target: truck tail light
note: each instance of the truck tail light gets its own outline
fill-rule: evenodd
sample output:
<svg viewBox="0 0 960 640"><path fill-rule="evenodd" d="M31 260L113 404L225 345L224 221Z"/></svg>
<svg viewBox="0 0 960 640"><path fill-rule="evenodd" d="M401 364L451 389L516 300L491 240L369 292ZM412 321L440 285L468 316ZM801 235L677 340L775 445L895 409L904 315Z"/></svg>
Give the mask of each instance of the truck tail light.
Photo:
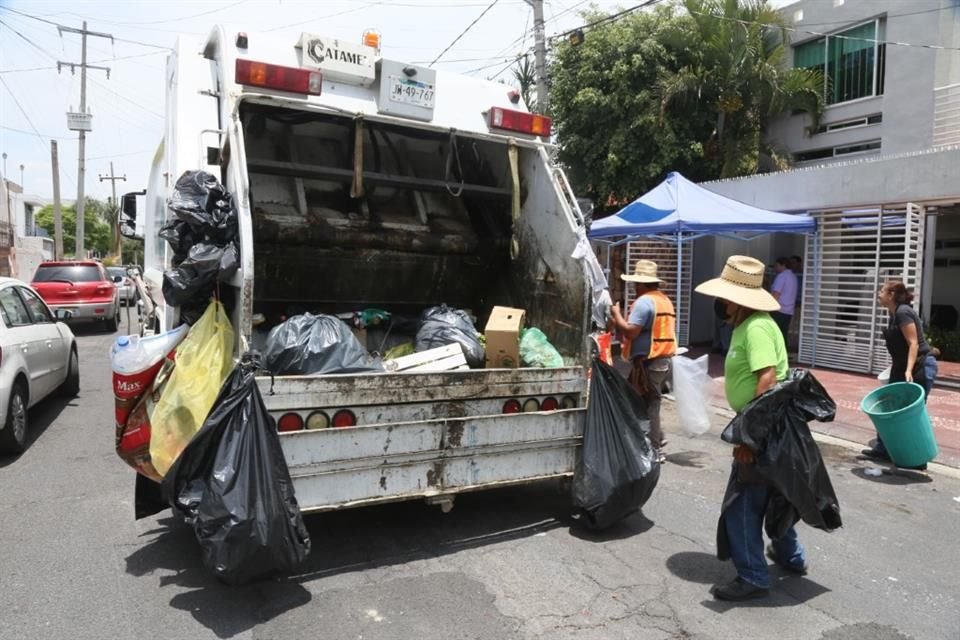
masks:
<svg viewBox="0 0 960 640"><path fill-rule="evenodd" d="M577 399L573 396L567 395L569 396L564 396L561 402L562 409L571 409L577 407Z"/></svg>
<svg viewBox="0 0 960 640"><path fill-rule="evenodd" d="M518 400L512 399L505 402L502 409L502 414L511 414L520 413L522 409L521 405Z"/></svg>
<svg viewBox="0 0 960 640"><path fill-rule="evenodd" d="M275 65L243 59L236 59L236 83L245 85L320 96L322 84L322 74L317 71Z"/></svg>
<svg viewBox="0 0 960 640"><path fill-rule="evenodd" d="M326 413L319 411L315 411L309 415L306 421L306 426L307 430L325 429L330 426L330 420Z"/></svg>
<svg viewBox="0 0 960 640"><path fill-rule="evenodd" d="M348 410L339 410L334 415L332 421L333 427L337 428L352 427L356 425L356 417L354 413Z"/></svg>
<svg viewBox="0 0 960 640"><path fill-rule="evenodd" d="M536 412L540 410L540 405L539 401L535 398L531 398L526 400L523 404L523 412Z"/></svg>
<svg viewBox="0 0 960 640"><path fill-rule="evenodd" d="M299 431L303 428L304 424L302 417L296 413L288 413L283 415L278 422L278 431L285 432Z"/></svg>
<svg viewBox="0 0 960 640"><path fill-rule="evenodd" d="M558 410L559 404L556 398L552 397L548 397L543 400L541 407L541 411L553 411Z"/></svg>
<svg viewBox="0 0 960 640"><path fill-rule="evenodd" d="M551 118L539 114L510 110L492 106L489 111L489 127L530 134L546 138L551 135L552 122Z"/></svg>

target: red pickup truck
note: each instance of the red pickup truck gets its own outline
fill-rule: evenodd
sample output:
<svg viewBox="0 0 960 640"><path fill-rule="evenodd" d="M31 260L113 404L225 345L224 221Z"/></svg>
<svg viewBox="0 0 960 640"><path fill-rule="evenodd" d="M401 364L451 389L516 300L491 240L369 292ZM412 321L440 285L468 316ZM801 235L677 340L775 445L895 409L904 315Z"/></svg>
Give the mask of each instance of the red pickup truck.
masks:
<svg viewBox="0 0 960 640"><path fill-rule="evenodd" d="M101 321L108 332L116 332L120 319L120 302L117 280L122 282L122 278L110 278L103 265L95 260L80 261L44 262L38 267L31 284L51 309L55 312L60 309L70 312L70 321Z"/></svg>

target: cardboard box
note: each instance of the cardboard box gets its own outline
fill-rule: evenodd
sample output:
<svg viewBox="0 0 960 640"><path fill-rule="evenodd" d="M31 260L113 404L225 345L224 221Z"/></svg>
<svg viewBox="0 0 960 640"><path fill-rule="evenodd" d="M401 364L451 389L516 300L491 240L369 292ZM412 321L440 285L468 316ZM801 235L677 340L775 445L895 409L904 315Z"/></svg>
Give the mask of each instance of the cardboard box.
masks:
<svg viewBox="0 0 960 640"><path fill-rule="evenodd" d="M519 333L524 324L525 310L498 306L493 308L484 332L486 340L486 368L516 368L520 366L519 347Z"/></svg>

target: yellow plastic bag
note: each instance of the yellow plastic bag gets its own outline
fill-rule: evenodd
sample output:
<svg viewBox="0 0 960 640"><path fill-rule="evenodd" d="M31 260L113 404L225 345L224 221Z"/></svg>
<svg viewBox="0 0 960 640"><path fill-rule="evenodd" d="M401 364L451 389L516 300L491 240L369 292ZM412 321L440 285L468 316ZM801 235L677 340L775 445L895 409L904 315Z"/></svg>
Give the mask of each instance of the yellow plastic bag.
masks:
<svg viewBox="0 0 960 640"><path fill-rule="evenodd" d="M151 428L150 455L154 467L161 476L165 475L182 450L199 430L212 408L223 382L232 368L234 333L223 305L218 301L213 301L176 350L176 365L150 417Z"/></svg>

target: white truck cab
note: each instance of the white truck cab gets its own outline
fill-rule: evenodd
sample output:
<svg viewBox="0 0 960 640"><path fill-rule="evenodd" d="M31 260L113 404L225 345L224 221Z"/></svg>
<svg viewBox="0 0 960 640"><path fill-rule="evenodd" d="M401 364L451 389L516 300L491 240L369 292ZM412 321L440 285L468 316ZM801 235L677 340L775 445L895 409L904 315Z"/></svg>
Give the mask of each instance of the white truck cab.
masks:
<svg viewBox="0 0 960 640"><path fill-rule="evenodd" d="M334 314L367 307L414 315L437 303L471 310L481 331L494 305L525 309L528 325L540 327L565 359L562 369L479 369L430 373L387 373L265 378L260 381L266 404L280 426L282 443L302 510L319 511L420 496L449 508L456 492L572 474L582 433L592 298L589 264L570 256L587 241L577 200L549 154L550 119L528 112L510 86L381 58L376 37L364 33L364 45L306 32L293 39L214 28L204 44L181 40L167 63L166 133L154 159L142 222L145 238L145 279L162 331L176 326L178 310L164 304L160 287L172 253L158 234L170 215L165 202L183 171L201 169L216 175L234 195L239 217L241 267L223 295L238 334L237 356L263 342L255 317L269 327L298 312Z"/></svg>

